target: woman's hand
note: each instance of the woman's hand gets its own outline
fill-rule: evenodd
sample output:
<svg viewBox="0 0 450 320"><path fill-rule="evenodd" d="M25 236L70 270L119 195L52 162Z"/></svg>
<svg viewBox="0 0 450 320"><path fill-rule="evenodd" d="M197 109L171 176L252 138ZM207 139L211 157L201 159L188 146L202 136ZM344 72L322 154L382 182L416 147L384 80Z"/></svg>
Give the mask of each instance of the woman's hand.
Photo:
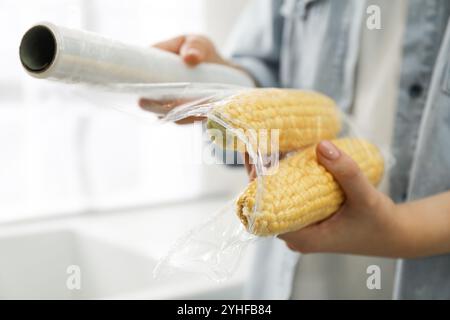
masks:
<svg viewBox="0 0 450 320"><path fill-rule="evenodd" d="M183 35L165 41L154 44L153 47L168 51L178 55L188 65L192 67L204 62L215 63L237 68L238 67L223 59L216 49L213 43L206 37L198 35ZM147 111L158 113L166 113L171 109L187 101L160 101L143 98L139 100L139 106ZM202 117L190 117L176 122L180 124L189 123L205 119Z"/></svg>
<svg viewBox="0 0 450 320"><path fill-rule="evenodd" d="M187 65L195 66L203 62L218 63L216 64L230 65L227 61L220 56L213 43L209 38L199 35L183 35L154 44L153 47L174 53L180 56Z"/></svg>
<svg viewBox="0 0 450 320"><path fill-rule="evenodd" d="M350 253L355 254L396 257L408 255L410 250L406 235L403 231L402 223L397 206L386 196L373 187L353 160L329 141L323 141L317 145L317 154L318 160L335 178L342 188L346 196L346 200L341 209L328 219L295 232L286 233L279 236L293 250L305 253L322 252Z"/></svg>

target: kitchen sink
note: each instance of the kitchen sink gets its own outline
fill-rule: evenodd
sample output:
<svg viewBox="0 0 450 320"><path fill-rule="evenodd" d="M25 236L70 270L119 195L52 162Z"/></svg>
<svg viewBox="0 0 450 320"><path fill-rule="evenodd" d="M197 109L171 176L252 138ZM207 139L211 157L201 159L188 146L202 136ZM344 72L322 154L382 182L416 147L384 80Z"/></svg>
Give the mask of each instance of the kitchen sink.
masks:
<svg viewBox="0 0 450 320"><path fill-rule="evenodd" d="M183 203L133 211L124 211L108 214L96 214L76 215L52 219L43 219L0 225L0 299L213 299L238 299L242 297L242 290L247 274L251 253L244 255L237 271L229 280L218 282L207 278L204 273L169 268L164 270L160 277L154 279L153 271L159 259L167 253L175 240L202 221L219 207L223 205L224 199L201 200L201 202Z"/></svg>
<svg viewBox="0 0 450 320"><path fill-rule="evenodd" d="M112 298L117 295L148 288L150 283L154 282L152 272L155 263L152 259L116 245L70 230L59 230L48 232L0 237L0 299L83 299Z"/></svg>

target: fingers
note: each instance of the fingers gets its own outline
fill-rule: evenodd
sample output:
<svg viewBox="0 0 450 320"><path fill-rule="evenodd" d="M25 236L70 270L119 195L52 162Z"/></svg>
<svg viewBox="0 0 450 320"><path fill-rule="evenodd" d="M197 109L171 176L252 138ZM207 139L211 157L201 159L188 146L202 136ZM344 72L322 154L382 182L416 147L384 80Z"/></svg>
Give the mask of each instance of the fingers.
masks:
<svg viewBox="0 0 450 320"><path fill-rule="evenodd" d="M284 241L289 248L289 249L303 253L307 253L316 252L320 251L322 243L326 234L321 233L317 225L312 225L297 231L291 232L278 235L278 238Z"/></svg>
<svg viewBox="0 0 450 320"><path fill-rule="evenodd" d="M346 202L340 209L329 218L307 227L296 231L277 236L286 242L289 248L303 253L320 252L346 252L349 247L349 242L354 247L352 237L365 218L369 216L363 213L374 213L374 210L369 210L379 204L379 194L371 184L360 169L355 161L329 141L322 141L317 145L316 152L319 163L325 167L333 176L342 188L346 196Z"/></svg>
<svg viewBox="0 0 450 320"><path fill-rule="evenodd" d="M207 55L207 51L211 49L211 46L206 38L199 36L192 36L194 35L185 36L183 35L164 41L157 43L152 46L163 50L168 51L181 56L185 63L192 65L196 65L204 61Z"/></svg>
<svg viewBox="0 0 450 320"><path fill-rule="evenodd" d="M256 177L256 170L255 165L251 163L250 158L248 153L246 152L244 155L244 165L250 182L254 180Z"/></svg>
<svg viewBox="0 0 450 320"><path fill-rule="evenodd" d="M248 174L249 180L250 182L256 179L257 175L255 166L253 165L252 164L250 170Z"/></svg>
<svg viewBox="0 0 450 320"><path fill-rule="evenodd" d="M140 107L146 111L152 112L160 116L164 116L173 108L186 102L181 100L161 101L144 98L141 98L138 103ZM175 122L178 124L189 124L193 123L197 121L203 121L206 117L195 116L191 116Z"/></svg>
<svg viewBox="0 0 450 320"><path fill-rule="evenodd" d="M348 202L357 203L361 204L371 200L374 192L374 188L359 168L356 162L329 141L322 141L317 146L316 152L319 163L323 165L334 177L341 187L346 195Z"/></svg>
<svg viewBox="0 0 450 320"><path fill-rule="evenodd" d="M182 35L177 37L154 44L153 47L161 49L167 51L177 54L179 54L182 46L186 39L186 36Z"/></svg>
<svg viewBox="0 0 450 320"><path fill-rule="evenodd" d="M171 39L154 44L153 47L180 55L184 62L190 65L196 65L202 62L207 62L225 63L217 53L213 44L208 38L202 36L192 35L183 35ZM139 106L145 110L152 112L161 116L166 114L173 108L188 101L185 100L160 101L143 98L139 100ZM198 117L189 117L176 122L180 124L185 124L204 120L204 117Z"/></svg>
<svg viewBox="0 0 450 320"><path fill-rule="evenodd" d="M203 62L225 63L218 54L212 42L207 37L196 35L184 35L154 44L153 47L154 47L180 55L184 62L190 65L194 66Z"/></svg>
<svg viewBox="0 0 450 320"><path fill-rule="evenodd" d="M252 169L252 166L250 162L250 158L248 153L246 151L244 154L244 166L246 170L247 174L251 174L250 173Z"/></svg>
<svg viewBox="0 0 450 320"><path fill-rule="evenodd" d="M190 102L189 100L185 99L160 100L151 99L147 98L140 98L138 102L138 104L142 109L159 114L163 115L167 114L170 110L174 108Z"/></svg>
<svg viewBox="0 0 450 320"><path fill-rule="evenodd" d="M190 65L194 66L202 62L205 62L209 56L216 51L211 41L206 38L201 36L190 35L186 37L186 38L180 49L179 55L183 58L184 62Z"/></svg>
<svg viewBox="0 0 450 320"><path fill-rule="evenodd" d="M138 104L140 107L146 111L149 111L154 113L158 115L164 115L168 113L171 109L170 103L167 103L163 101L154 100L145 98L141 98L140 100L139 98Z"/></svg>
<svg viewBox="0 0 450 320"><path fill-rule="evenodd" d="M174 122L177 124L191 124L198 121L202 121L206 119L205 117L191 116L177 121Z"/></svg>

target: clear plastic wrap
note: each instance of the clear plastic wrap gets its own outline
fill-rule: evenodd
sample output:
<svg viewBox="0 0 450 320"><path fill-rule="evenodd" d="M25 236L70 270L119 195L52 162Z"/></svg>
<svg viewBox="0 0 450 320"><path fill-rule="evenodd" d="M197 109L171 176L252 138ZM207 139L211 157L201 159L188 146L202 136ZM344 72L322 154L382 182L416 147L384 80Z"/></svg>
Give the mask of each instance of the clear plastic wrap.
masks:
<svg viewBox="0 0 450 320"><path fill-rule="evenodd" d="M141 47L127 44L90 32L58 26L48 22L42 22L30 28L24 35L21 42L19 52L21 63L28 74L35 78L52 79L65 82L98 84L113 83L135 83L140 84L182 82L205 83L219 83L253 87L253 81L248 75L239 70L218 64L204 63L196 68L191 68L184 64L177 55L155 48Z"/></svg>
<svg viewBox="0 0 450 320"><path fill-rule="evenodd" d="M267 202L280 200L274 200L266 182L271 179L279 184L279 170L285 170L283 179L295 189L295 185L306 183L309 179L308 174L304 174L304 181L292 181L286 172L286 167L283 163L311 150L319 140L337 138L336 143L347 149L350 154L356 151L363 169L367 167L367 175L374 184L378 183L384 167L385 172L395 163L386 146L373 146L363 139L364 131L354 126L347 116L341 113L335 105L329 114L325 112L300 114L300 118L306 118L304 124L311 131L304 131L307 142L298 144L297 150L289 150L291 146L283 143L287 130L295 126L286 109L279 109L278 117L287 117L283 123L276 121L278 116L272 115L274 128L267 130L252 130L248 123L241 122L238 117L232 117L222 109L243 95L256 95L264 90L269 94L268 99L275 98L270 103L283 105L283 101L277 101L277 92L285 93L289 90L272 89L240 89L225 91L203 100L199 103L193 102L181 105L175 108L164 117L163 121L178 121L190 116L204 117L226 129L226 137L218 135L226 141L214 142L225 147L248 153L249 162L255 167L256 180L248 185L255 184L254 202L249 213L243 214L239 205L245 191L218 211L212 218L180 238L155 269L155 276L164 275L173 267L193 272L201 272L216 280L223 280L232 275L243 252L249 243L257 241L262 236L274 236L278 227L284 232L300 229L330 216L330 212L315 211L317 217L303 221L291 228L283 227L282 223L289 225L292 221L275 222L275 228L262 227L261 217L267 214ZM311 201L312 193L321 191L329 181L319 185L323 182L315 182L302 188L305 196L298 201L292 200L298 194L292 194L292 190L284 189L283 185L277 184L286 203L292 201L290 205L294 212L299 203ZM364 158L382 156L381 169L371 169L370 159ZM311 174L322 174L323 172L310 163L305 162L306 170L313 170ZM336 188L330 191L338 200L344 197ZM331 115L338 122L338 126L334 126L325 118ZM305 105L312 104L316 110L320 107L309 99L305 99ZM284 207L284 202L272 207L277 210ZM295 90L295 92L307 95L314 92ZM259 109L264 108L259 102L251 100ZM248 113L254 111L255 106L248 105ZM207 132L211 136L217 139L217 132ZM335 210L339 209L340 203L338 203ZM270 90L275 90L273 97ZM271 131L278 131L274 136Z"/></svg>
<svg viewBox="0 0 450 320"><path fill-rule="evenodd" d="M177 239L169 251L160 261L154 271L155 278L170 275L173 270L180 269L184 271L204 274L215 280L225 280L231 277L239 264L241 258L249 244L256 242L263 236L272 236L278 234L271 229L268 235L256 229L257 221L263 216L262 211L268 211L264 207L267 202L267 193L265 182L277 176L278 169L283 162L292 158L309 148L315 143L308 143L293 150L289 150L289 145L283 147L274 142L287 138L283 136L283 125L295 127L294 123L287 122L279 123L281 129L266 128L261 130L253 130L252 126L222 112L222 108L241 95L267 90L287 91L283 89L249 89L231 85L194 83L145 84L111 83L82 86L74 86L78 96L84 98L88 104L112 107L119 111L149 120L154 124L179 121L189 117L199 117L218 124L226 130L226 134L221 136L222 130L210 129L204 133L216 139L215 144L247 153L249 162L254 166L256 191L254 197L254 203L244 224L237 205L245 191L217 210L210 218ZM307 120L304 124L311 128L307 132L309 139L318 142L323 139L334 139L323 134L330 129L329 123L320 116L304 114ZM338 111L338 107L334 106L340 125L335 137L365 137L364 130L354 126L347 116ZM157 115L144 110L136 105L138 97L161 102L161 114ZM388 146L378 146L383 154L385 171L394 164ZM289 116L289 110L284 110L280 115L272 114L267 117L276 120L280 117ZM290 185L302 184L302 178L298 181L289 181ZM283 103L274 98L274 103L283 105ZM249 104L249 114L254 106ZM217 137L225 140L218 142ZM304 193L309 195L309 189Z"/></svg>
<svg viewBox="0 0 450 320"><path fill-rule="evenodd" d="M190 230L176 240L166 255L162 257L155 268L153 273L156 278L168 276L174 271L178 269L186 272L203 274L214 280L221 281L225 280L231 277L238 266L248 244L257 241L259 238L247 232L234 213L235 201L233 200L217 210L209 219Z"/></svg>

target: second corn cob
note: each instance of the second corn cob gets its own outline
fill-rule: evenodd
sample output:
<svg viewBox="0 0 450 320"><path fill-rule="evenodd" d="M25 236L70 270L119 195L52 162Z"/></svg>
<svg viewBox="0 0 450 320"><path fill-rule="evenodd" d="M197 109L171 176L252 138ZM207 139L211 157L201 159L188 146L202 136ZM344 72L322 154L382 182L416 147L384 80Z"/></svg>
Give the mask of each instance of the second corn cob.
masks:
<svg viewBox="0 0 450 320"><path fill-rule="evenodd" d="M271 175L260 177L262 190L258 203L259 207L255 209L257 194L258 180L251 182L237 201L237 212L241 221L251 233L262 236L275 235L297 230L308 225L326 218L338 210L344 200L344 195L341 189L330 173L317 162L315 145L307 148L286 159L281 160L278 168L274 168L275 172ZM383 174L384 164L382 156L376 147L363 139L349 138L332 140L332 142L355 161L371 183L377 186Z"/></svg>
<svg viewBox="0 0 450 320"><path fill-rule="evenodd" d="M241 151L244 146L241 141L240 145L232 134L228 136L225 144L224 137L231 133L225 130L224 126L213 119L214 117L236 129L246 130L253 129L259 139L261 130L267 130L268 140L266 144L260 141L256 141L258 150L263 153L270 150L271 146L270 142L271 130L278 129L278 152L286 152L299 149L317 142L323 139L331 139L337 136L341 128L339 112L334 101L326 96L316 92L302 90L269 88L267 89L253 89L244 91L231 97L224 102L214 107L207 123L208 129L218 129L222 134L222 146L227 148Z"/></svg>

